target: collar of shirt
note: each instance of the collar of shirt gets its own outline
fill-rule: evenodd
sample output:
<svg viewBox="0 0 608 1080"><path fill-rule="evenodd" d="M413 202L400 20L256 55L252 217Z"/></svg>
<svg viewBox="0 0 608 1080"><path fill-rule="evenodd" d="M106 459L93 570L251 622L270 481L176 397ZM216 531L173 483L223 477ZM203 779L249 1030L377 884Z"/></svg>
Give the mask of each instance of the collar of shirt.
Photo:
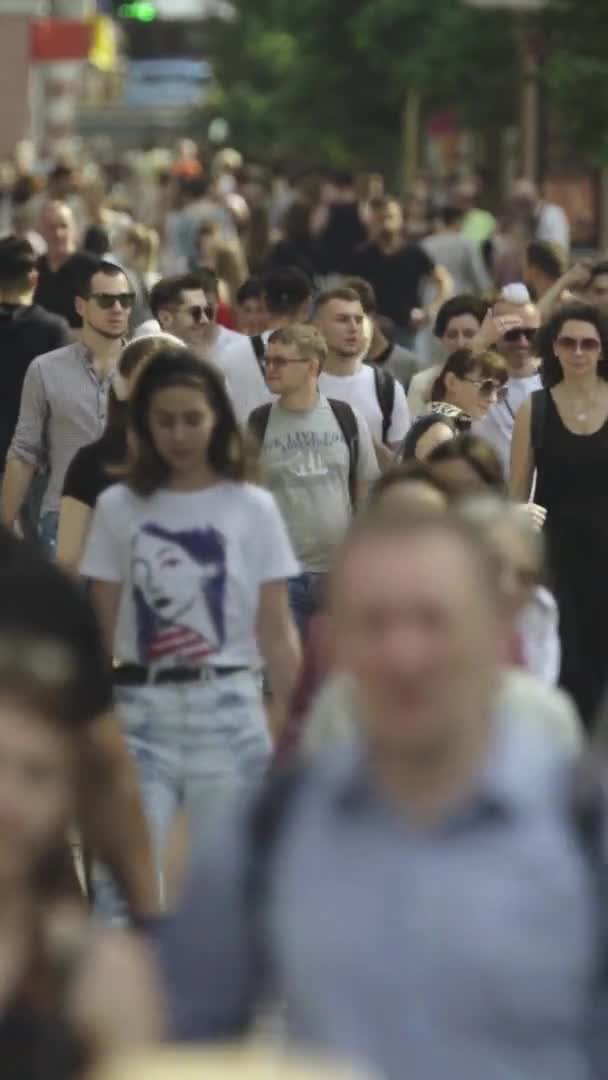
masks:
<svg viewBox="0 0 608 1080"><path fill-rule="evenodd" d="M470 788L436 826L443 831L472 827L478 822L499 818L508 819L535 811L537 794L530 781L529 757L530 749L528 741L520 738L520 728L499 707L489 721L493 729L490 745ZM392 808L373 775L366 745L363 741L356 741L347 753L343 748L336 779L335 794L337 807L348 814L376 805L390 812Z"/></svg>
<svg viewBox="0 0 608 1080"><path fill-rule="evenodd" d="M83 364L94 379L103 386L111 383L114 379L116 368L111 372L101 377L95 368L94 363L94 353L83 341L77 341L76 347ZM123 347L126 343L124 340L122 343Z"/></svg>

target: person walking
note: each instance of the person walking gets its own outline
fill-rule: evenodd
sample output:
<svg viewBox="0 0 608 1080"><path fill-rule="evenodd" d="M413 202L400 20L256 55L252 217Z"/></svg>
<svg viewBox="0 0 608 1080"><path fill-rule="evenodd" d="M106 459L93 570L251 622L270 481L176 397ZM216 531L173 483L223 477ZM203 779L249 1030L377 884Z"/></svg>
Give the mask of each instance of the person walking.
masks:
<svg viewBox="0 0 608 1080"><path fill-rule="evenodd" d="M172 820L182 803L188 815L194 853L200 855L209 821L226 795L261 779L272 749L258 684L256 633L272 680L275 709L286 708L297 674L301 651L288 606L286 582L300 571L272 495L246 483L244 447L220 373L187 350L163 349L150 360L137 381L130 404L135 443L124 483L110 488L99 498L80 571L92 581L92 592L109 651L115 658L116 697L129 745L136 761L160 874Z"/></svg>
<svg viewBox="0 0 608 1080"><path fill-rule="evenodd" d="M78 286L77 309L83 321L82 340L36 358L26 372L18 422L8 453L0 505L2 522L12 529L22 508L36 469L48 463L49 481L42 503L39 531L41 542L52 551L55 546L61 496L66 470L76 451L102 434L106 424L108 396L127 329L133 296L124 273L116 265L98 261Z"/></svg>
<svg viewBox="0 0 608 1080"><path fill-rule="evenodd" d="M603 639L603 625L608 603L608 581L605 570L605 553L608 540L608 498L606 492L606 471L608 467L608 327L596 308L583 304L573 304L562 307L543 329L541 343L543 388L526 400L517 414L513 439L511 493L520 500L528 499L536 470L535 500L547 510L546 532L549 562L559 611L562 648L561 684L573 695L586 725L591 728L608 680L608 661Z"/></svg>

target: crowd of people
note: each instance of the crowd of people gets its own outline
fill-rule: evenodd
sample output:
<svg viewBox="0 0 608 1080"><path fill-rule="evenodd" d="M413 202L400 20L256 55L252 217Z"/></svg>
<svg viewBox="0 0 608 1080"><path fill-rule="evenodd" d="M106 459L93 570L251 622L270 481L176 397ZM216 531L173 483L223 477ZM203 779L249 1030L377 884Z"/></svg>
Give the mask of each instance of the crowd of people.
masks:
<svg viewBox="0 0 608 1080"><path fill-rule="evenodd" d="M608 541L608 262L572 262L567 216L524 179L515 184L502 218L485 209L477 181L458 179L432 191L422 180L403 201L387 193L382 177L270 173L226 149L206 163L186 140L163 171L59 165L44 178L21 173L4 192L5 235L0 238L0 580L0 1054L14 1080L83 1080L114 1054L149 1051L177 1079L213 1060L163 1057L161 1043L239 1043L260 1026L271 1046L318 1055L370 1079L593 1080L606 1075L606 807L603 777L608 669L602 629L608 598L604 540ZM109 1077L157 1075L131 1057ZM233 1074L257 1076L237 1055Z"/></svg>

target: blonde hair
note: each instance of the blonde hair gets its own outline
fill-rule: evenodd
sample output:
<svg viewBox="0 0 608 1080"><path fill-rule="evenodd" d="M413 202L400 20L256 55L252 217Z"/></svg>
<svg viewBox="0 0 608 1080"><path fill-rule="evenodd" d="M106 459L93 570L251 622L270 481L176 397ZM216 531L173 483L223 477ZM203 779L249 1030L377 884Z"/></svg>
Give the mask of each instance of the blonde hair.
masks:
<svg viewBox="0 0 608 1080"><path fill-rule="evenodd" d="M297 347L304 359L318 359L320 370L324 367L328 353L328 349L325 339L318 329L311 324L296 323L276 331L270 336L268 344L281 344L289 347Z"/></svg>

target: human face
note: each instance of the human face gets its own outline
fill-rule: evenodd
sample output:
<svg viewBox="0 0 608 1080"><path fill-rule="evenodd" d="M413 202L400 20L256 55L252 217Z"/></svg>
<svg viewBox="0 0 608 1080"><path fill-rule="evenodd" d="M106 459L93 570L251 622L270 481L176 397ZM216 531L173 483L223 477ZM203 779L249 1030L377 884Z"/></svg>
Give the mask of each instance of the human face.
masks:
<svg viewBox="0 0 608 1080"><path fill-rule="evenodd" d="M443 345L448 355L456 350L470 347L472 340L478 332L480 328L479 320L473 315L469 313L453 316L448 322L445 331L441 339Z"/></svg>
<svg viewBox="0 0 608 1080"><path fill-rule="evenodd" d="M67 738L44 717L31 708L11 699L3 698L0 702L0 887L25 881L46 849L63 835L69 823L73 808L73 764L72 751Z"/></svg>
<svg viewBox="0 0 608 1080"><path fill-rule="evenodd" d="M48 255L51 260L65 259L74 252L76 245L75 226L72 212L68 206L53 202L46 207L42 216L40 227L41 234L47 245Z"/></svg>
<svg viewBox="0 0 608 1080"><path fill-rule="evenodd" d="M601 341L596 327L592 323L576 320L567 320L563 325L553 346L554 352L561 366L565 377L579 377L596 372L602 353Z"/></svg>
<svg viewBox="0 0 608 1080"><path fill-rule="evenodd" d="M480 370L473 370L461 378L451 372L445 378L446 392L446 400L469 415L474 420L483 419L487 414L491 406L495 405L504 395L504 391L500 383L483 375Z"/></svg>
<svg viewBox="0 0 608 1080"><path fill-rule="evenodd" d="M267 385L271 392L280 395L290 394L301 390L308 386L313 387L317 384L318 366L317 361L302 357L296 344L289 346L270 342L267 348L265 358L265 376Z"/></svg>
<svg viewBox="0 0 608 1080"><path fill-rule="evenodd" d="M255 336L263 333L268 328L268 312L263 298L253 298L253 297L244 301L244 303L238 306L237 315L239 331L248 336Z"/></svg>
<svg viewBox="0 0 608 1080"><path fill-rule="evenodd" d="M328 347L335 356L344 359L350 359L363 353L365 346L364 323L364 313L360 301L346 301L335 299L325 304L320 310L317 317L317 324L327 343Z"/></svg>
<svg viewBox="0 0 608 1080"><path fill-rule="evenodd" d="M508 304L496 304L494 311L495 315L518 315L521 319L521 327L507 332L497 343L497 350L503 356L509 369L509 373L515 377L525 375L531 367L534 361L533 339L540 326L540 315L537 308L533 304L519 306Z"/></svg>
<svg viewBox="0 0 608 1080"><path fill-rule="evenodd" d="M82 318L85 329L92 330L105 339L120 340L126 336L133 300L133 292L125 274L110 275L102 272L94 275L91 281L89 298L76 297L75 306L78 313ZM109 307L107 297L116 298ZM127 297L132 298L127 303Z"/></svg>
<svg viewBox="0 0 608 1080"><path fill-rule="evenodd" d="M390 202L382 212L380 226L381 236L386 239L392 239L401 235L403 228L403 215L400 204L396 202Z"/></svg>
<svg viewBox="0 0 608 1080"><path fill-rule="evenodd" d="M494 600L481 580L471 553L456 539L431 530L417 536L373 538L361 541L345 553L335 584L333 615L338 664L355 678L364 706L362 724L373 747L380 755L411 757L427 754L458 738L468 716L477 715L488 697L504 647L504 628Z"/></svg>
<svg viewBox="0 0 608 1080"><path fill-rule="evenodd" d="M168 332L179 338L188 346L198 353L205 350L211 342L215 316L215 306L202 288L183 290L178 304L170 309L164 309L159 314L159 319L163 331Z"/></svg>
<svg viewBox="0 0 608 1080"><path fill-rule="evenodd" d="M589 302L599 308L603 314L608 314L608 273L606 274L598 274L592 281L589 286L587 293Z"/></svg>
<svg viewBox="0 0 608 1080"><path fill-rule="evenodd" d="M206 463L208 448L217 420L203 392L188 386L177 386L160 390L153 396L149 409L149 426L151 438L158 453L175 476L186 475L195 471Z"/></svg>

